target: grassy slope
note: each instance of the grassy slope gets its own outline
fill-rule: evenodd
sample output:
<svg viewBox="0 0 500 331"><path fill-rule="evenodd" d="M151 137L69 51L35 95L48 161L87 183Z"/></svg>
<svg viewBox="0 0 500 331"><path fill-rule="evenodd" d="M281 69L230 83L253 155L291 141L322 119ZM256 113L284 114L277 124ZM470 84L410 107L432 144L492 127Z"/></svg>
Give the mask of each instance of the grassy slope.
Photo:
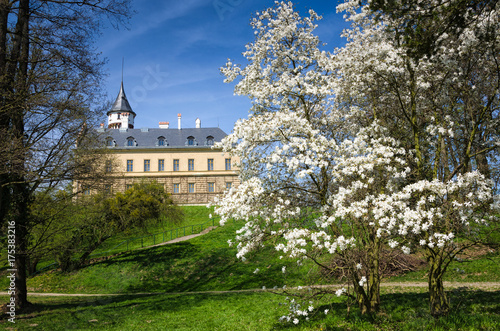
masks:
<svg viewBox="0 0 500 331"><path fill-rule="evenodd" d="M277 253L270 247L255 254L246 261L236 259L236 247L228 247L227 240L233 239L237 230L242 224L230 222L223 227L219 227L207 234L188 241L127 252L108 260L95 263L75 272L67 274L56 271L41 274L27 280L30 291L43 292L84 293L129 293L152 292L174 292L228 290L282 287L283 285L292 286L322 283L321 280L311 280L308 271L313 266L309 263L298 269L293 261L280 260ZM478 258L452 262L445 276L445 281L471 282L482 281L500 281L500 272L498 268L500 256L497 252ZM385 281L403 282L410 281L426 282L428 272L424 269L401 276L389 278ZM189 212L197 214L187 222L202 222L208 220L208 210L197 207ZM7 283L6 277L0 277L0 286L5 287ZM281 270L282 265L287 267L286 279ZM261 271L257 274L253 273L257 267Z"/></svg>
<svg viewBox="0 0 500 331"><path fill-rule="evenodd" d="M208 216L211 211L204 206L193 206L185 207L181 206L184 213L184 221L180 224L176 224L164 222L146 231L138 229L116 235L106 241L96 250L91 255L92 258L110 255L126 251L127 249L127 244L123 242L129 240L128 247L131 250L149 246L166 241L170 239L201 232L202 228L204 229L212 224ZM0 250L0 268L7 269L6 249ZM40 262L37 267L37 270L43 269L44 267L55 264L53 259L48 259ZM0 286L4 284L0 281Z"/></svg>
<svg viewBox="0 0 500 331"><path fill-rule="evenodd" d="M38 275L28 280L28 286L31 291L42 292L87 293L175 292L248 289L279 286L304 285L304 276L299 269L292 268L293 262L285 262L279 259L271 248L266 249L253 256L251 260L243 262L236 259L236 247L228 247L227 240L234 237L238 224L230 223L223 227L219 227L207 234L188 241L128 252L105 261L95 263L75 272L67 274L56 271ZM281 269L285 265L291 272L284 276ZM260 273L254 274L256 268L260 269Z"/></svg>

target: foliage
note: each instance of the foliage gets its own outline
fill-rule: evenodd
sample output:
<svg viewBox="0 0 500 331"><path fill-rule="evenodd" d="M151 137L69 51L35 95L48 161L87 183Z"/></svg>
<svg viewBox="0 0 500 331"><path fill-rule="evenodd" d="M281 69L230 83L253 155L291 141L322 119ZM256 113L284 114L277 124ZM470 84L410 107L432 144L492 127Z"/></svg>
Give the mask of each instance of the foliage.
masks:
<svg viewBox="0 0 500 331"><path fill-rule="evenodd" d="M183 218L182 210L175 205L169 196L159 184L145 182L134 186L123 193L119 192L115 196L110 196L106 193L100 193L89 196L82 196L75 200L71 198L73 192L58 192L50 197L42 193L32 206L34 216L44 220L44 222L38 222L32 232L33 236L43 236L43 239L33 237L33 241L38 244L32 248L32 259L40 260L42 257L55 256L62 269L66 271L82 266L87 260L90 254L104 242L118 233L129 232L135 229L146 230L164 220L177 225ZM43 204L43 208L38 208Z"/></svg>
<svg viewBox="0 0 500 331"><path fill-rule="evenodd" d="M166 219L172 224L179 224L183 217L182 210L176 206L168 193L166 193L162 185L153 182L135 183L130 189L123 192L117 192L114 197L102 200L97 212L104 219L114 227L121 231L130 230L134 228L146 228L160 222L161 219ZM97 201L101 200L100 196L93 197Z"/></svg>
<svg viewBox="0 0 500 331"><path fill-rule="evenodd" d="M433 1L417 2L409 0L397 1L399 2L384 0L376 0L363 2L369 10L373 12L377 18L389 17L388 27L396 31L402 36L403 45L408 55L416 59L435 54L438 48L442 46L443 35L460 35L467 32L468 28L476 24L475 19L480 15L484 14L489 15L494 11L497 4L497 0L491 1L483 1L479 0L465 1L460 0L450 1L435 0Z"/></svg>
<svg viewBox="0 0 500 331"><path fill-rule="evenodd" d="M54 256L60 252L61 243L66 242L68 233L73 227L70 220L74 218L79 212L79 208L76 203L72 200L72 187L68 187L64 190L49 189L36 192L32 200L29 205L29 210L31 229L30 234L28 257L28 274L33 274L36 270L38 264L41 260Z"/></svg>

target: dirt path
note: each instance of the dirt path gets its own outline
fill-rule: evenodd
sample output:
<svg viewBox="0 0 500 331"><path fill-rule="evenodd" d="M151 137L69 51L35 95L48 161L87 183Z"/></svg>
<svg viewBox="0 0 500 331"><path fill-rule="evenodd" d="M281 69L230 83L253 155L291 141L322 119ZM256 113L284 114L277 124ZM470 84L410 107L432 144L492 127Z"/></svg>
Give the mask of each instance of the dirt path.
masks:
<svg viewBox="0 0 500 331"><path fill-rule="evenodd" d="M270 292L279 290L281 289L247 289L245 290L208 291L178 292L158 292L136 293L106 294L76 294L54 293L38 293L32 292L28 293L28 296L62 296L73 297L112 296L145 296L149 295L176 294L182 294L186 295L193 294L213 294L236 293L259 292ZM457 288L479 289L489 291L496 291L500 290L500 282L443 282L446 290ZM427 282L387 282L381 283L381 287L406 288L427 288ZM313 285L312 288L339 288L343 285ZM8 292L0 292L0 295L8 295ZM295 288L287 288L290 289L297 289Z"/></svg>
<svg viewBox="0 0 500 331"><path fill-rule="evenodd" d="M210 226L201 232L197 234L194 234L176 238L172 240L158 244L150 246L145 247L143 248L147 248L165 245L174 243L188 240L205 234L216 228L216 226Z"/></svg>

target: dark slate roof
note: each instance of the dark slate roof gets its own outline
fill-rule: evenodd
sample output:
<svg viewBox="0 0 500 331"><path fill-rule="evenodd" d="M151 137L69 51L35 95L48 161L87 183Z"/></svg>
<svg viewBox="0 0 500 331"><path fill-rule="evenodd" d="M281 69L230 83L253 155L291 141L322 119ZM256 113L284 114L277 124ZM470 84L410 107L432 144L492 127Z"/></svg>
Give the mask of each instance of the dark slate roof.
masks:
<svg viewBox="0 0 500 331"><path fill-rule="evenodd" d="M126 112L133 113L135 116L135 112L132 109L127 99L124 90L123 83L122 81L119 93L111 109L107 112L108 116L110 112Z"/></svg>
<svg viewBox="0 0 500 331"><path fill-rule="evenodd" d="M183 129L173 128L166 129L160 128L144 128L140 129L129 129L125 130L119 129L104 129L104 139L113 138L115 148L133 149L140 148L169 148L192 147L203 147L212 148L207 142L207 137L212 137L215 142L221 141L227 134L219 128L187 128ZM165 137L165 146L158 146L158 137ZM127 141L129 137L134 138L135 146L127 146ZM194 137L194 145L188 147L188 137Z"/></svg>

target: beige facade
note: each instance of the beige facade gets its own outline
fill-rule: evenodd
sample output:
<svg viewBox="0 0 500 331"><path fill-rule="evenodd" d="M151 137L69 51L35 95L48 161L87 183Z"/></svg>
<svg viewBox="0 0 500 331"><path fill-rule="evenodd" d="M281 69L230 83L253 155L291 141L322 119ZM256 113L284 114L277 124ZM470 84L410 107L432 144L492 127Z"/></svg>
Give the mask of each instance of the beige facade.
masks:
<svg viewBox="0 0 500 331"><path fill-rule="evenodd" d="M112 187L112 191L124 191L135 183L145 179L152 179L164 185L166 191L171 194L175 202L182 204L204 204L213 201L214 197L220 195L228 189L239 185L238 172L234 165L235 159L219 151L205 148L191 148L161 149L155 149L113 150L116 160L116 166L120 168L112 170L117 179Z"/></svg>

